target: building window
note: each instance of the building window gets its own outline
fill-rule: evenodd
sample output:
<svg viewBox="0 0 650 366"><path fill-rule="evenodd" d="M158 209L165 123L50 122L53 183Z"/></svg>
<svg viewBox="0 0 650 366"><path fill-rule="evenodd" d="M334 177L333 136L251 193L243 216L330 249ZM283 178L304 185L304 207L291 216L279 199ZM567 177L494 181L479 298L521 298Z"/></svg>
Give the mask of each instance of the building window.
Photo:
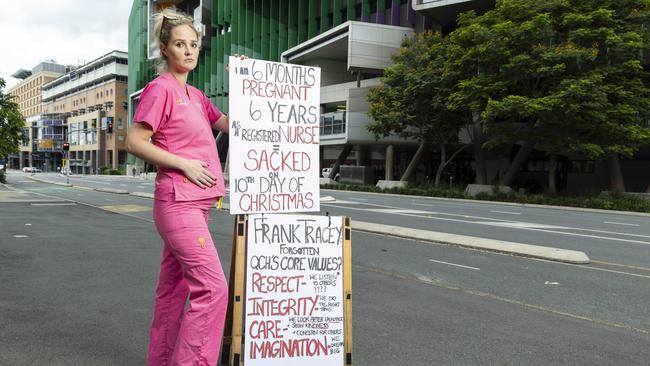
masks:
<svg viewBox="0 0 650 366"><path fill-rule="evenodd" d="M118 117L117 126L118 129L123 129L123 124L122 117Z"/></svg>

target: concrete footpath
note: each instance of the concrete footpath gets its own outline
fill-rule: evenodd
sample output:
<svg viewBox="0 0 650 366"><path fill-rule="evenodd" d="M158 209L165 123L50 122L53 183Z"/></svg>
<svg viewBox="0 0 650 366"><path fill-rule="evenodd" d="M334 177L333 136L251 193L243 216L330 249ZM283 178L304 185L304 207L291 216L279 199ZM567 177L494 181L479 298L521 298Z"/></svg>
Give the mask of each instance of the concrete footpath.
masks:
<svg viewBox="0 0 650 366"><path fill-rule="evenodd" d="M417 240L454 245L469 248L540 259L576 264L588 264L590 260L586 253L579 251L543 246L511 242L431 231L372 223L352 220L353 230ZM130 192L125 190L106 188L92 188L52 181L30 176L29 178L39 182L102 192L118 194L126 194L138 197L153 199L153 194L148 192ZM334 202L334 197L321 197L321 202ZM222 209L229 210L229 205L225 202Z"/></svg>

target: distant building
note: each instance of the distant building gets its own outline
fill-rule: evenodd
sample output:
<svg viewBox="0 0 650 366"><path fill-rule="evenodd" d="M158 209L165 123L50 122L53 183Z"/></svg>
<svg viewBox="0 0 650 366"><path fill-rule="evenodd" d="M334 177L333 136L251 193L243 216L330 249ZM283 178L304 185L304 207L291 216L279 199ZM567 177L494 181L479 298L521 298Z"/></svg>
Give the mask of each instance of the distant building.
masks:
<svg viewBox="0 0 650 366"><path fill-rule="evenodd" d="M55 141L63 141L56 132L55 126L65 126L65 136L70 145L69 157L72 171L81 174L97 174L101 168L117 169L125 166L127 155L125 145L127 129L127 113L128 53L120 51L112 51L51 81L42 87L42 114L38 123L42 126L44 139L49 137L45 131L53 133ZM53 129L49 130L50 125Z"/></svg>
<svg viewBox="0 0 650 366"><path fill-rule="evenodd" d="M66 67L51 61L40 63L30 70L20 69L11 76L22 80L8 90L8 94L14 96L20 111L27 121L23 129L22 140L19 153L9 156L8 167L20 169L27 166L33 166L48 171L56 168L56 161L61 159L61 142L63 138L63 126L57 128L59 140L55 141L44 138L39 133L39 122L42 111L42 101L41 90L43 85L57 78L66 72Z"/></svg>

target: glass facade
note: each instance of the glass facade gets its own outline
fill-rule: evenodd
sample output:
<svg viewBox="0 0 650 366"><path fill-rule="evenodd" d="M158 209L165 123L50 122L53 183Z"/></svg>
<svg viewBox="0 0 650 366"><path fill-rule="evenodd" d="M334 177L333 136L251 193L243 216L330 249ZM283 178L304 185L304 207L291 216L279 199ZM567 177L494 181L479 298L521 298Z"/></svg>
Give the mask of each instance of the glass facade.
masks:
<svg viewBox="0 0 650 366"><path fill-rule="evenodd" d="M210 19L211 24L205 24L208 31L202 43L206 46L202 49L196 71L190 74L188 82L204 91L207 96L225 113L228 109L228 80L224 71L229 55L242 54L255 58L280 62L281 53L324 32L349 20L372 22L383 24L414 26L416 20L411 8L411 0L212 0ZM130 95L143 88L146 83L155 77L155 68L151 61L147 59L148 45L149 0L134 0L129 19L129 40L128 65L129 69L128 90ZM187 4L182 3L178 5L181 9ZM135 108L131 105L130 110L132 115Z"/></svg>

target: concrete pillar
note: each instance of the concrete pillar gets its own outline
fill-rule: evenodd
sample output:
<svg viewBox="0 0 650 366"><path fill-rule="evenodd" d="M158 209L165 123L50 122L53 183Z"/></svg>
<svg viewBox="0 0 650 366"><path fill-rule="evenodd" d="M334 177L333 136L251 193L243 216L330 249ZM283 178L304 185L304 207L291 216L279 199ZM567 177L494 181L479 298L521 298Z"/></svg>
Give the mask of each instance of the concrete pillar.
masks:
<svg viewBox="0 0 650 366"><path fill-rule="evenodd" d="M319 178L320 176L320 171L324 168L326 168L326 166L324 166L325 162L324 164L325 158L324 160L324 155L325 149L324 151L324 146L320 145L319 148L319 169L320 167L319 174Z"/></svg>
<svg viewBox="0 0 650 366"><path fill-rule="evenodd" d="M368 146L362 145L357 145L357 149L356 164L357 166L361 166L368 165L369 163L369 155Z"/></svg>
<svg viewBox="0 0 650 366"><path fill-rule="evenodd" d="M51 170L51 158L50 153L46 152L45 155L45 161L43 169L43 172L50 172Z"/></svg>
<svg viewBox="0 0 650 366"><path fill-rule="evenodd" d="M98 150L93 150L89 153L91 153L91 169L90 174L97 174L100 161L99 163L99 161L100 153L99 155Z"/></svg>
<svg viewBox="0 0 650 366"><path fill-rule="evenodd" d="M394 176L394 145L389 145L386 147L385 158L385 180L393 180Z"/></svg>
<svg viewBox="0 0 650 366"><path fill-rule="evenodd" d="M24 152L20 151L18 155L19 155L19 167L17 168L21 169L25 166L24 163Z"/></svg>
<svg viewBox="0 0 650 366"><path fill-rule="evenodd" d="M345 160L346 160L348 155L352 151L353 145L347 144L349 145L344 145L344 146L338 157L336 161L332 167L329 178L334 179L335 178L337 173L339 173L340 167Z"/></svg>

